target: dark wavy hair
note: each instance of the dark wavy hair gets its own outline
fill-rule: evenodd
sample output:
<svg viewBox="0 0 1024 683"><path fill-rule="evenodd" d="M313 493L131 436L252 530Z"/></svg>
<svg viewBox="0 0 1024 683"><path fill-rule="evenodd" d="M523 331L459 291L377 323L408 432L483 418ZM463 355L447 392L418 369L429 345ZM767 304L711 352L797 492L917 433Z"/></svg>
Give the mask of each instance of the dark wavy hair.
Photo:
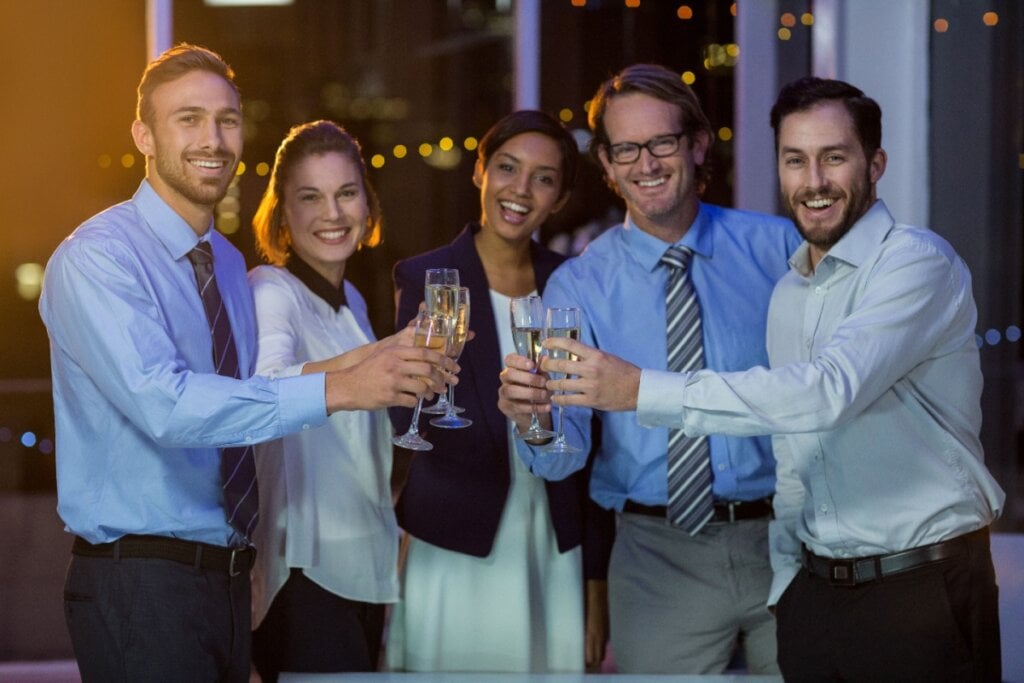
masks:
<svg viewBox="0 0 1024 683"><path fill-rule="evenodd" d="M852 118L857 135L866 157L870 160L881 145L882 136L881 109L877 102L864 94L861 90L850 84L842 81L815 77L805 77L788 83L781 89L770 115L770 123L774 131L776 154L778 150L778 140L780 123L787 115L808 110L825 101L837 101L842 103Z"/></svg>

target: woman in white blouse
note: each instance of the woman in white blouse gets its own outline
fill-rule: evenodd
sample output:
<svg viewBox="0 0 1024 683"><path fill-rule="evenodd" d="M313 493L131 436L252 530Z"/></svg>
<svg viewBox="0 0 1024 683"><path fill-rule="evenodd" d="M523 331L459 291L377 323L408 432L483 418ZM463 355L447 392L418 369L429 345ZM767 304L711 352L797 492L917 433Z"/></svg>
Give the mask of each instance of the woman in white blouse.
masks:
<svg viewBox="0 0 1024 683"><path fill-rule="evenodd" d="M338 411L323 425L262 446L257 451L261 521L254 538L259 551L253 574L253 662L264 681L273 681L281 671L327 672L375 670L377 663L386 606L399 596L396 575L398 532L390 496L391 426L386 411ZM278 149L271 178L253 222L257 246L270 264L250 271L259 327L258 374L281 377L333 369L354 363L382 345L412 341L407 331L376 343L362 296L343 276L347 259L363 246L372 247L380 241L380 207L367 178L358 142L336 123L321 120L294 127Z"/></svg>

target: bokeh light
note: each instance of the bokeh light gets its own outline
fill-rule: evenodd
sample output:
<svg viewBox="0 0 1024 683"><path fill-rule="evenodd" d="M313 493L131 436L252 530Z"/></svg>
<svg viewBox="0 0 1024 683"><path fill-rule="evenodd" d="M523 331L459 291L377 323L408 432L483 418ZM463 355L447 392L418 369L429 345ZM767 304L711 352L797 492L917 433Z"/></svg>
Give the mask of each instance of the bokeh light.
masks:
<svg viewBox="0 0 1024 683"><path fill-rule="evenodd" d="M949 27L949 22L943 18L939 18L934 21L933 26L935 31L939 33L944 33L948 31Z"/></svg>

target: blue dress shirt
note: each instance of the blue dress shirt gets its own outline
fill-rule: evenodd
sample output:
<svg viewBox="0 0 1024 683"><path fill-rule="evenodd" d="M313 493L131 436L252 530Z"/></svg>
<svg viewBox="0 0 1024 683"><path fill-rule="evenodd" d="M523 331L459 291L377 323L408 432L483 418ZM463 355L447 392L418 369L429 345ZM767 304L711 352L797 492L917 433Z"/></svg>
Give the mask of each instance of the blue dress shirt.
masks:
<svg viewBox="0 0 1024 683"><path fill-rule="evenodd" d="M195 232L144 180L133 198L87 220L58 247L48 264L39 308L50 338L57 448L58 511L68 530L93 543L109 542L127 534L165 535L224 546L241 542L225 518L219 470L220 446L259 442L324 423L326 415L323 373L279 380L251 377L256 351L256 321L242 255L215 230L207 234L215 253L215 273L237 346L242 381L215 374L210 331L187 254L198 242Z"/></svg>
<svg viewBox="0 0 1024 683"><path fill-rule="evenodd" d="M690 274L701 305L706 367L718 370L740 370L767 363L765 329L769 299L775 283L787 271L787 259L801 241L791 222L780 218L702 204L693 224L678 244L694 251ZM627 218L626 223L599 236L580 257L569 260L553 274L543 295L546 306L576 306L582 308L581 340L643 368L666 369L665 290L669 270L659 260L670 245L644 232ZM600 506L621 510L626 498L647 505L667 504L667 429L641 427L634 412L601 413L601 444L593 466L590 495ZM723 500L754 500L772 495L775 486L774 463L769 437L710 436L714 496ZM590 447L590 410L566 409L566 438L584 448L578 455L549 454L519 441L516 449L534 473L556 480L583 466Z"/></svg>

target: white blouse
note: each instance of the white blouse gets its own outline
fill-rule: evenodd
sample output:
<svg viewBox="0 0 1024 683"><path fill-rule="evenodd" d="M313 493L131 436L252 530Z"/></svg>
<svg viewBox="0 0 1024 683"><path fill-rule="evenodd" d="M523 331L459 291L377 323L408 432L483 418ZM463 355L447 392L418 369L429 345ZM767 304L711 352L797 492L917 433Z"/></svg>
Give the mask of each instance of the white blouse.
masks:
<svg viewBox="0 0 1024 683"><path fill-rule="evenodd" d="M391 425L386 411L337 411L319 428L308 429L259 446L256 453L261 519L253 539L258 551L253 574L253 628L257 628L292 568L301 568L306 576L328 591L351 600L374 603L390 603L398 599L397 565L398 529L391 500L390 477L392 462ZM305 363L326 359L374 340L364 300L350 282L343 283L348 304L337 311L303 284L296 276L281 267L259 266L248 274L254 292L259 332L257 374L275 377L299 376Z"/></svg>

